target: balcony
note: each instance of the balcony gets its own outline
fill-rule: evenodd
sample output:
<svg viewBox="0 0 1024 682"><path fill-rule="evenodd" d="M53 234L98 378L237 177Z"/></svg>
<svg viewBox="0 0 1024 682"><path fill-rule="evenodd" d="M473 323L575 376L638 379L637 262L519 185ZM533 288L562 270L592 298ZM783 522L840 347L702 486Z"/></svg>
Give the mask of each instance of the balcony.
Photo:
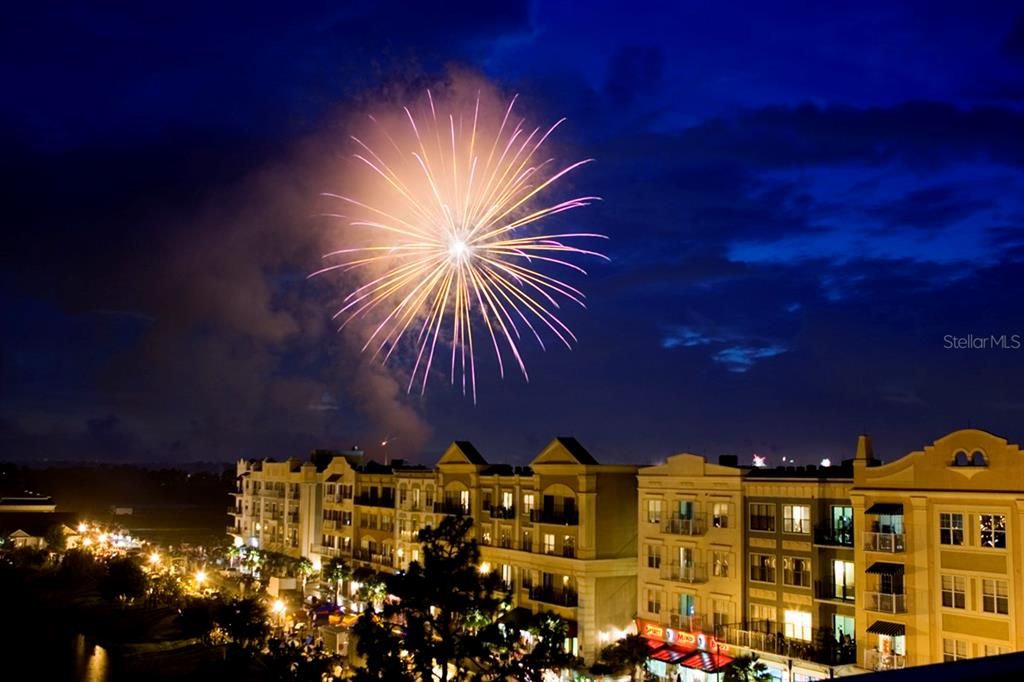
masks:
<svg viewBox="0 0 1024 682"><path fill-rule="evenodd" d="M827 526L816 526L814 530L814 544L824 546L846 547L850 548L854 547L854 534L852 529L837 528L828 524Z"/></svg>
<svg viewBox="0 0 1024 682"><path fill-rule="evenodd" d="M537 601L549 604L573 608L578 607L578 595L575 590L567 589L559 589L540 587L529 587L529 596L531 600Z"/></svg>
<svg viewBox="0 0 1024 682"><path fill-rule="evenodd" d="M870 611L893 614L902 613L906 613L906 598L905 594L897 594L878 592L864 592L864 608Z"/></svg>
<svg viewBox="0 0 1024 682"><path fill-rule="evenodd" d="M331 519L324 519L322 522L322 530L333 530L337 529L338 525L338 521Z"/></svg>
<svg viewBox="0 0 1024 682"><path fill-rule="evenodd" d="M469 507L453 500L448 500L444 501L439 501L434 503L434 513L461 516L466 516L470 515L470 511Z"/></svg>
<svg viewBox="0 0 1024 682"><path fill-rule="evenodd" d="M681 630L693 633L706 631L710 633L714 633L713 619L706 616L681 614L679 611L671 611L669 615L669 621L670 627Z"/></svg>
<svg viewBox="0 0 1024 682"><path fill-rule="evenodd" d="M492 518L503 519L515 519L515 505L507 507L501 506L493 506L489 508L489 513Z"/></svg>
<svg viewBox="0 0 1024 682"><path fill-rule="evenodd" d="M884 652L872 649L865 652L865 667L869 670L880 671L902 669L906 667L906 656L898 654Z"/></svg>
<svg viewBox="0 0 1024 682"><path fill-rule="evenodd" d="M428 511L430 505L426 505L422 502L415 502L407 499L405 502L400 502L398 508L403 511L416 512L421 512Z"/></svg>
<svg viewBox="0 0 1024 682"><path fill-rule="evenodd" d="M688 564L686 565L671 565L663 566L661 574L662 579L691 584L698 583L703 583L707 581L707 573L705 564Z"/></svg>
<svg viewBox="0 0 1024 682"><path fill-rule="evenodd" d="M561 556L568 558L576 558L576 551L575 546L571 545L564 545L561 549Z"/></svg>
<svg viewBox="0 0 1024 682"><path fill-rule="evenodd" d="M705 534L707 529L704 514L698 514L687 517L676 517L667 519L661 525L661 531L668 534L694 536Z"/></svg>
<svg viewBox="0 0 1024 682"><path fill-rule="evenodd" d="M825 600L854 603L855 599L855 591L854 586L837 584L833 581L819 580L815 582L815 598L821 600Z"/></svg>
<svg viewBox="0 0 1024 682"><path fill-rule="evenodd" d="M532 522L556 525L575 526L579 524L579 516L577 510L551 510L533 509L530 513L530 519Z"/></svg>
<svg viewBox="0 0 1024 682"><path fill-rule="evenodd" d="M784 624L766 621L755 622L726 625L716 628L716 638L720 642L761 652L828 665L838 665L854 663L857 659L855 642L847 637L844 643L837 640L833 631L828 628L815 629L809 633L810 639L806 640L788 637L783 634Z"/></svg>
<svg viewBox="0 0 1024 682"><path fill-rule="evenodd" d="M342 556L342 552L340 548L325 546L315 546L313 550L322 556L333 558Z"/></svg>
<svg viewBox="0 0 1024 682"><path fill-rule="evenodd" d="M243 534L240 528L233 526L226 526L226 533L230 535L237 535L239 536Z"/></svg>
<svg viewBox="0 0 1024 682"><path fill-rule="evenodd" d="M355 504L365 506L384 508L395 508L395 498L391 496L387 496L381 497L362 494L355 497Z"/></svg>
<svg viewBox="0 0 1024 682"><path fill-rule="evenodd" d="M889 553L900 553L905 551L905 534L868 532L864 534L865 549L869 551Z"/></svg>
<svg viewBox="0 0 1024 682"><path fill-rule="evenodd" d="M236 507L232 506L227 508L227 515L241 515L243 514L242 510Z"/></svg>
<svg viewBox="0 0 1024 682"><path fill-rule="evenodd" d="M352 556L355 560L367 562L390 567L393 565L394 553L383 553L372 551L367 549L357 548L352 551Z"/></svg>

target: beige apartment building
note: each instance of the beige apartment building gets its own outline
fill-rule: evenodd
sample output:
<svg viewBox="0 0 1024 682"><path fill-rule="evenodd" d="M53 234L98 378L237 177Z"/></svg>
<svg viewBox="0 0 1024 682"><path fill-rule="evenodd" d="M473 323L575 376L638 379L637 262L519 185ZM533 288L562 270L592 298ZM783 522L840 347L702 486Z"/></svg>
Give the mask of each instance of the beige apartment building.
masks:
<svg viewBox="0 0 1024 682"><path fill-rule="evenodd" d="M868 467L872 444L866 439L861 440L854 466L854 482L851 498L858 534L855 553L860 593L857 600L856 623L862 665L869 669L899 668L1024 650L1024 455L1019 446L982 430L966 429L948 434L926 447L882 466Z"/></svg>
<svg viewBox="0 0 1024 682"><path fill-rule="evenodd" d="M248 544L297 558L311 556L319 542L320 479L316 464L312 461L301 462L295 458L280 462L241 460L237 466L237 484L234 492L235 504L227 510L236 522L227 530L237 544Z"/></svg>

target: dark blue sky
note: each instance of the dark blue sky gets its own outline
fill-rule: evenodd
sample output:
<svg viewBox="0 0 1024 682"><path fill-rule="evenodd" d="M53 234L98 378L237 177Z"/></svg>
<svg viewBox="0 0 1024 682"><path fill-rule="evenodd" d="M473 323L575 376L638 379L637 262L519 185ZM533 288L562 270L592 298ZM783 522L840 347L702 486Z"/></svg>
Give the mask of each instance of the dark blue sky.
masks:
<svg viewBox="0 0 1024 682"><path fill-rule="evenodd" d="M471 439L490 460L525 461L554 435L575 435L602 460L648 462L677 451L840 459L851 455L859 431L873 433L879 454L892 457L970 423L1018 441L1024 436L1024 350L948 350L944 336L1024 334L1024 11L1018 3L866 2L851 3L447 3L325 3L273 9L205 3L165 9L22 6L9 12L0 31L4 221L0 297L7 314L0 346L0 450L6 458L183 461L300 454L314 446L366 445L396 435L390 454L432 462L450 439ZM532 382L482 375L478 405L438 380L424 398L406 396L388 372L367 365L327 323L337 291L304 278L319 262L316 241L332 228L321 220L319 192L343 190L338 168L359 113L467 72L481 74L506 94L517 93L537 121L569 116L559 142L568 154L598 159L572 182L605 201L574 216L581 225L608 234L611 263L591 268L587 310L568 313L580 347L527 352Z"/></svg>

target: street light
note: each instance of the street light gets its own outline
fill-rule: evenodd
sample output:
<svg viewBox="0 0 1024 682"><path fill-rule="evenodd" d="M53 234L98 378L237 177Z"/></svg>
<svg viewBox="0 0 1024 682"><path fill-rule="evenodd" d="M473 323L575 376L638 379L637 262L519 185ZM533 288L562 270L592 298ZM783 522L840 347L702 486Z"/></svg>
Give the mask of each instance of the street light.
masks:
<svg viewBox="0 0 1024 682"><path fill-rule="evenodd" d="M272 607L272 612L276 614L278 627L283 627L283 619L286 608L284 602L280 599L278 599L273 602Z"/></svg>
<svg viewBox="0 0 1024 682"><path fill-rule="evenodd" d="M196 572L194 577L196 582L197 588L201 588L203 583L207 580L207 573L201 569Z"/></svg>
<svg viewBox="0 0 1024 682"><path fill-rule="evenodd" d="M154 551L149 556L149 563L154 566L158 565L160 562L160 555Z"/></svg>

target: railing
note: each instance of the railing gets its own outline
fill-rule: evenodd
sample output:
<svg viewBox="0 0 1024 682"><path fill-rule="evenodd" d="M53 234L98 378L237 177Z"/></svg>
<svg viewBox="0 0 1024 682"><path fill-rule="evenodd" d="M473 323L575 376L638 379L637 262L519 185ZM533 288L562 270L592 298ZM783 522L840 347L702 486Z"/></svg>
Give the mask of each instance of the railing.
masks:
<svg viewBox="0 0 1024 682"><path fill-rule="evenodd" d="M833 581L819 580L815 582L815 598L822 599L844 601L849 601L851 602L855 600L855 591L854 586L837 584Z"/></svg>
<svg viewBox="0 0 1024 682"><path fill-rule="evenodd" d="M888 653L873 649L865 652L865 667L869 670L880 671L902 669L906 667L906 656L893 653Z"/></svg>
<svg viewBox="0 0 1024 682"><path fill-rule="evenodd" d="M434 503L434 513L462 516L466 516L470 515L470 509L458 502L452 501L439 501Z"/></svg>
<svg viewBox="0 0 1024 682"><path fill-rule="evenodd" d="M705 564L698 564L697 563L684 565L671 565L663 566L661 575L663 579L685 583L702 583L707 581L707 573Z"/></svg>
<svg viewBox="0 0 1024 682"><path fill-rule="evenodd" d="M814 544L827 546L854 547L854 534L852 529L842 529L828 525L826 526L817 526L814 530Z"/></svg>
<svg viewBox="0 0 1024 682"><path fill-rule="evenodd" d="M498 547L505 549L513 549L513 543L511 537L507 536L499 536Z"/></svg>
<svg viewBox="0 0 1024 682"><path fill-rule="evenodd" d="M322 530L335 530L338 526L338 521L333 519L324 519L322 522Z"/></svg>
<svg viewBox="0 0 1024 682"><path fill-rule="evenodd" d="M259 494L265 497L284 498L285 496L285 490L267 489L263 489Z"/></svg>
<svg viewBox="0 0 1024 682"><path fill-rule="evenodd" d="M667 519L661 525L661 531L664 533L680 535L703 535L706 531L706 526L704 514L697 514L689 517L675 517Z"/></svg>
<svg viewBox="0 0 1024 682"><path fill-rule="evenodd" d="M415 502L407 500L407 501L399 503L399 509L404 511L417 512L422 512L427 510L427 506L422 502Z"/></svg>
<svg viewBox="0 0 1024 682"><path fill-rule="evenodd" d="M338 557L342 556L342 551L340 548L325 546L314 546L314 551L315 551L322 556L331 557L331 558Z"/></svg>
<svg viewBox="0 0 1024 682"><path fill-rule="evenodd" d="M227 515L243 515L243 511L235 506L227 507Z"/></svg>
<svg viewBox="0 0 1024 682"><path fill-rule="evenodd" d="M539 587L531 587L529 590L530 599L550 604L568 607L578 607L578 595L575 590L565 589L558 589Z"/></svg>
<svg viewBox="0 0 1024 682"><path fill-rule="evenodd" d="M784 656L829 665L839 665L857 662L855 641L848 637L843 641L837 640L833 631L828 628L819 628L812 631L809 640L786 637L781 631L784 624L765 621L724 625L716 628L716 638L720 642L761 652Z"/></svg>
<svg viewBox="0 0 1024 682"><path fill-rule="evenodd" d="M575 546L567 545L563 545L561 552L561 556L568 558L575 558L576 555Z"/></svg>
<svg viewBox="0 0 1024 682"><path fill-rule="evenodd" d="M227 526L226 528L227 534L232 535L241 535L242 533L241 529L237 527L233 526Z"/></svg>
<svg viewBox="0 0 1024 682"><path fill-rule="evenodd" d="M864 592L865 609L871 611L896 614L896 613L906 613L906 596L903 594L898 594L875 592Z"/></svg>
<svg viewBox="0 0 1024 682"><path fill-rule="evenodd" d="M677 611L670 611L669 618L670 627L690 632L703 632L706 626L709 632L713 632L713 620L705 616L695 615L687 615Z"/></svg>
<svg viewBox="0 0 1024 682"><path fill-rule="evenodd" d="M579 516L576 510L561 510L563 511L535 509L530 512L530 518L533 522L557 525L576 526L579 522Z"/></svg>
<svg viewBox="0 0 1024 682"><path fill-rule="evenodd" d="M869 551L893 553L904 552L905 535L893 533L879 533L869 532L864 534L865 549Z"/></svg>
<svg viewBox="0 0 1024 682"><path fill-rule="evenodd" d="M292 514L287 514L286 519L289 523L295 524L299 523L300 519L299 514L295 513L290 513Z"/></svg>
<svg viewBox="0 0 1024 682"><path fill-rule="evenodd" d="M369 562L389 566L393 564L394 553L387 553L371 552L369 549L357 548L352 551L352 558L360 561Z"/></svg>
<svg viewBox="0 0 1024 682"><path fill-rule="evenodd" d="M493 506L489 508L489 513L492 518L505 519L511 519L515 518L515 505L507 507L501 506Z"/></svg>
<svg viewBox="0 0 1024 682"><path fill-rule="evenodd" d="M365 506L388 508L395 508L395 498L390 496L380 497L365 495L358 495L355 499L355 504Z"/></svg>

